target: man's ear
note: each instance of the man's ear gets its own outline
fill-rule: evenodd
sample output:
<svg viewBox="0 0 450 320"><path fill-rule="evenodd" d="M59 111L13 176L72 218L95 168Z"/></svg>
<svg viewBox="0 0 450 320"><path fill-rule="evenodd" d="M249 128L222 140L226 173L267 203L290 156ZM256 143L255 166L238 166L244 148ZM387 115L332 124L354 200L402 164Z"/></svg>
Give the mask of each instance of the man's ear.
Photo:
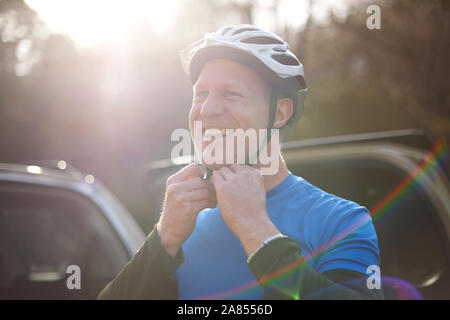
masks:
<svg viewBox="0 0 450 320"><path fill-rule="evenodd" d="M277 104L277 111L275 116L275 120L273 126L273 128L281 128L290 118L293 114L294 109L293 108L293 103L291 99L289 98L279 98Z"/></svg>

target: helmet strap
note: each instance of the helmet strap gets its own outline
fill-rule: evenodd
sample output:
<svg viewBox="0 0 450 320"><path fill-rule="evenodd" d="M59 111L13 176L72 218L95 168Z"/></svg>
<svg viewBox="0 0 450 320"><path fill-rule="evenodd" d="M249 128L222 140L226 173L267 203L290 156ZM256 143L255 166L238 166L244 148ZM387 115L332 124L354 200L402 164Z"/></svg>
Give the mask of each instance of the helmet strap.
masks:
<svg viewBox="0 0 450 320"><path fill-rule="evenodd" d="M271 89L270 102L268 118L267 133L267 142L269 142L271 138L271 130L273 127L275 120L277 108L278 96L278 90L276 90L273 86Z"/></svg>
<svg viewBox="0 0 450 320"><path fill-rule="evenodd" d="M278 95L278 91L273 87L271 88L270 101L268 118L267 133L267 137L266 141L264 141L259 145L256 154L253 156L255 156L257 160L259 158L260 150L267 146L267 145L271 139L271 130L273 126L275 119L277 109ZM249 158L249 161L245 164L249 165L252 162Z"/></svg>

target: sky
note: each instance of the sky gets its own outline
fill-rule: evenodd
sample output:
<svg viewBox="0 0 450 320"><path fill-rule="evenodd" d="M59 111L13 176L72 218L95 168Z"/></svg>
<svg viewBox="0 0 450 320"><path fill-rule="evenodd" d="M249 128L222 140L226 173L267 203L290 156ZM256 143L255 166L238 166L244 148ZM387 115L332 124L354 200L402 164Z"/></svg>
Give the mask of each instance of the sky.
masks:
<svg viewBox="0 0 450 320"><path fill-rule="evenodd" d="M26 0L27 4L38 13L39 17L46 23L51 33L60 33L65 34L72 38L76 45L81 48L94 48L105 43L120 43L125 40L129 32L141 24L149 24L156 34L163 34L169 31L179 11L181 0L45 0ZM278 12L278 23L282 23L294 28L300 28L305 22L307 18L308 0L281 0ZM330 0L315 0L312 13L316 20L325 20L329 10L333 10L338 16L345 15L346 7L351 0L334 1ZM261 9L256 11L254 18L254 23L262 28L273 29L275 22L271 8L272 0L258 0ZM244 2L247 0L234 0ZM98 21L101 16L101 23Z"/></svg>

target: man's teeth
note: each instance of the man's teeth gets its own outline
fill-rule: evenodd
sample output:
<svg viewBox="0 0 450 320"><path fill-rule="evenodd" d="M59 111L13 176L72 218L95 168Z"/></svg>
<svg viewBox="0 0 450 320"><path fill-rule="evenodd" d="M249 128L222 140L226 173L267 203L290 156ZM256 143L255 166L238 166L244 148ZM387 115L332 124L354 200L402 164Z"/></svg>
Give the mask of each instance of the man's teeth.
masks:
<svg viewBox="0 0 450 320"><path fill-rule="evenodd" d="M213 136L220 135L224 136L227 135L227 129L206 129L204 133L205 136Z"/></svg>

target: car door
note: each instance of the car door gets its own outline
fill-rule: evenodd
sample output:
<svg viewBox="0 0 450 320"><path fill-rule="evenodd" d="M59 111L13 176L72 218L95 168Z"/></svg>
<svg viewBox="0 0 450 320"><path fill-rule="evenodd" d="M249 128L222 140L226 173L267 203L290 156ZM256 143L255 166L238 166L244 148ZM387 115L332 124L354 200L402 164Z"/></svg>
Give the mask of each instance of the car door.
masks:
<svg viewBox="0 0 450 320"><path fill-rule="evenodd" d="M99 208L88 199L76 192L55 188L22 183L0 182L0 298L5 299L91 299L96 297L99 292L121 269L130 259L123 244Z"/></svg>
<svg viewBox="0 0 450 320"><path fill-rule="evenodd" d="M367 207L371 212L379 243L383 289L387 299L450 299L450 274L449 239L444 226L448 221L449 212L443 212L430 195L433 185L433 179L424 179L433 172L423 172L414 179L410 179L411 172L400 167L383 155L374 156L377 148L366 147L367 152L353 148L339 148L327 147L325 153L317 149L308 155L308 151L299 152L303 159L299 156L289 157L291 165L289 167L293 173L302 177L325 191L356 202ZM448 197L448 191L440 197ZM409 183L405 183L409 179Z"/></svg>

